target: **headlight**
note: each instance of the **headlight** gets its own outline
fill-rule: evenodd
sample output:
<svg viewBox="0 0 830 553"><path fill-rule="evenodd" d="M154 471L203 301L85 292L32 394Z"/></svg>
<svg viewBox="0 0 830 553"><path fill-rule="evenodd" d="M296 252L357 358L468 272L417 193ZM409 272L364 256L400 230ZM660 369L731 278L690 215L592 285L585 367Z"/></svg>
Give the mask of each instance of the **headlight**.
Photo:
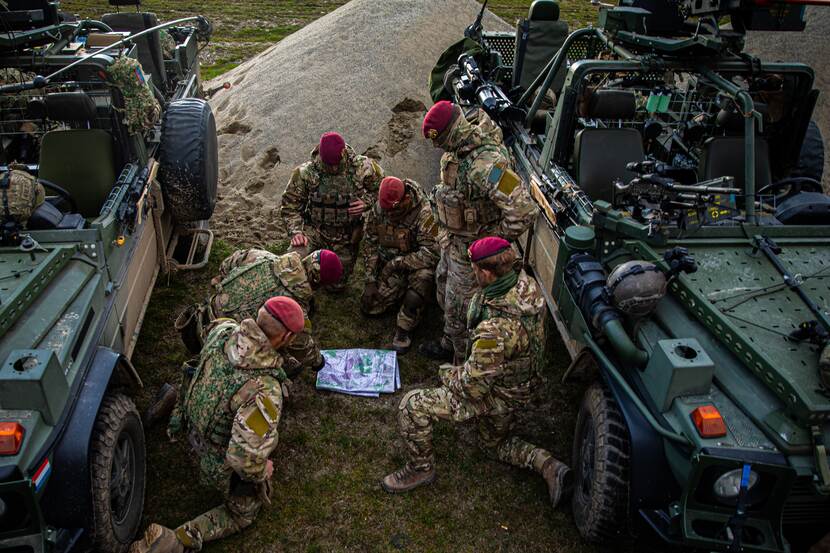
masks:
<svg viewBox="0 0 830 553"><path fill-rule="evenodd" d="M737 503L737 499L741 488L742 469L735 469L724 473L714 482L713 491L716 497L724 503L733 505ZM754 471L750 469L747 491L750 491L757 483L759 479L759 475Z"/></svg>

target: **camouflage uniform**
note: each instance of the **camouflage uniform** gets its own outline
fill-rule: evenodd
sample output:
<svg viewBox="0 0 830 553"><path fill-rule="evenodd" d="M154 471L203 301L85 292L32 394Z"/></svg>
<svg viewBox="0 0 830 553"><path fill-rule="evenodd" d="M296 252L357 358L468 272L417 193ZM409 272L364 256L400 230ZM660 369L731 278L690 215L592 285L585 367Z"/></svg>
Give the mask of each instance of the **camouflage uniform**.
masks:
<svg viewBox="0 0 830 553"><path fill-rule="evenodd" d="M466 315L468 303L476 288L475 280L467 252L469 245L478 238L495 235L514 241L531 225L539 209L516 174L511 171L509 153L503 142L501 129L480 109L469 122L464 116L458 118L446 132L445 152L441 160L441 182L432 191L433 210L440 227L441 262L438 274L438 300L445 313L444 337L452 344L457 360L466 349Z"/></svg>
<svg viewBox="0 0 830 553"><path fill-rule="evenodd" d="M408 450L410 469L428 470L433 467L432 425L438 420L465 421L477 418L480 441L485 450L503 462L541 472L544 462L553 457L549 452L510 434L515 412L525 407L532 399L539 386L544 333L542 321L544 301L534 280L523 272L518 275L512 273L506 278L518 279L510 289L494 297L486 297L490 288L476 294L471 303L469 322L471 330L471 351L464 365L441 370L442 387L412 390L403 397L399 407L398 424Z"/></svg>
<svg viewBox="0 0 830 553"><path fill-rule="evenodd" d="M161 117L161 107L145 78L140 64L136 59L122 56L109 65L106 70L110 81L115 84L122 94L124 102L123 113L123 121L131 133L139 133L147 131L154 127Z"/></svg>
<svg viewBox="0 0 830 553"><path fill-rule="evenodd" d="M290 249L304 255L311 251L324 248L334 251L340 258L344 272L342 282L333 288L343 288L353 268L362 235L363 218L350 218L347 211L350 203L360 198L368 207L374 202L384 171L372 160L356 153L347 145L344 158L337 174L327 172L316 148L311 152L312 159L295 169L281 201L280 214L291 236L301 231L308 239L308 246Z"/></svg>
<svg viewBox="0 0 830 553"><path fill-rule="evenodd" d="M398 328L411 332L418 324L423 308L423 301L430 296L435 281L435 269L438 259L438 249L436 238L438 230L429 205L418 184L410 180L404 180L405 189L412 202L410 210L402 216L394 219L376 202L367 215L365 230L364 260L366 269L366 283L377 283L378 292L371 304L365 310L370 316L383 313L402 298L408 290L414 291L421 301L421 306L412 311L402 305L397 316ZM395 271L384 271L384 267L394 260Z"/></svg>
<svg viewBox="0 0 830 553"><path fill-rule="evenodd" d="M219 491L224 497L223 504L178 527L175 532L178 539L189 550L200 551L204 543L239 532L253 522L263 503L270 503L270 483L266 477L266 462L279 441L277 429L283 406L281 383L286 378L282 368L283 358L272 346L254 320L247 319L239 323L224 320L211 331L196 366L184 373L180 401L170 419L168 434L173 438L183 435L187 437L197 456L201 484Z"/></svg>

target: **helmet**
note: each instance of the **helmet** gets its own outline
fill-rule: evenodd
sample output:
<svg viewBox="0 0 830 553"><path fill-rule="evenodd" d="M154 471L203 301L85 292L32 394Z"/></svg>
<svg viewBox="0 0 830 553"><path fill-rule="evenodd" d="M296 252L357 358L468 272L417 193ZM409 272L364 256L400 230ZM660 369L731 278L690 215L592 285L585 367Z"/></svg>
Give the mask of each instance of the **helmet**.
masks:
<svg viewBox="0 0 830 553"><path fill-rule="evenodd" d="M655 264L641 260L631 260L616 267L609 276L606 283L608 294L614 306L625 314L635 317L642 317L652 312L661 298L665 295L667 283L665 275Z"/></svg>

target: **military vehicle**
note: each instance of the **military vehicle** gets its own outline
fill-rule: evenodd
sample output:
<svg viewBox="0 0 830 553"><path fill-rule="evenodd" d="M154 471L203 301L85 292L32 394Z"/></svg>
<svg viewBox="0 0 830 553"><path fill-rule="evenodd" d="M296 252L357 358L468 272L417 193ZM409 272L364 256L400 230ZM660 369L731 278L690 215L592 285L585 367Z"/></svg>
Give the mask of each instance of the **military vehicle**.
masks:
<svg viewBox="0 0 830 553"><path fill-rule="evenodd" d="M454 99L471 119L482 110L499 124L515 165L540 207L540 218L518 245L542 289L556 325L573 360L569 373L596 370L597 379L586 391L579 410L573 446L574 491L572 509L577 528L587 540L607 544L658 537L658 542L705 551L780 552L806 550L810 541L830 531L830 391L828 338L830 330L830 199L821 193L822 141L810 118L818 96L813 69L803 64L762 61L743 51L746 32L769 30L794 33L805 28L805 5L823 2L756 0L620 0L619 5L598 4L598 25L569 32L554 1L536 0L515 33L482 32L480 19L439 60L431 77L433 99Z"/></svg>
<svg viewBox="0 0 830 553"><path fill-rule="evenodd" d="M0 511L0 550L27 553L89 549L110 552L126 551L141 523L145 481L145 441L141 418L128 394L142 383L130 360L158 272L205 264L213 238L205 223L213 213L217 182L217 139L213 114L203 97L197 53L210 38L210 24L203 17L188 17L160 25L154 14L140 11L138 0L110 0L112 12L97 20L76 20L61 11L57 1L8 0L0 6L0 199Z"/></svg>

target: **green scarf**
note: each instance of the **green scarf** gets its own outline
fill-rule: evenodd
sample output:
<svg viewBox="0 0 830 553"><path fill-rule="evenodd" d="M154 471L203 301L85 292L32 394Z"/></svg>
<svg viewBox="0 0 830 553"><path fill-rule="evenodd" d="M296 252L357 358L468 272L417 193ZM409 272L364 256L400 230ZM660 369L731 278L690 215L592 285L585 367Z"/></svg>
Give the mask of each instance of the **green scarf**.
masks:
<svg viewBox="0 0 830 553"><path fill-rule="evenodd" d="M467 315L467 326L469 330L474 329L481 321L483 314L483 304L485 299L492 299L500 297L508 293L516 284L520 275L514 271L510 271L487 286L479 292L474 295L469 304Z"/></svg>
<svg viewBox="0 0 830 553"><path fill-rule="evenodd" d="M484 298L491 299L503 296L516 285L519 277L518 273L514 271L510 271L493 282L483 289Z"/></svg>

